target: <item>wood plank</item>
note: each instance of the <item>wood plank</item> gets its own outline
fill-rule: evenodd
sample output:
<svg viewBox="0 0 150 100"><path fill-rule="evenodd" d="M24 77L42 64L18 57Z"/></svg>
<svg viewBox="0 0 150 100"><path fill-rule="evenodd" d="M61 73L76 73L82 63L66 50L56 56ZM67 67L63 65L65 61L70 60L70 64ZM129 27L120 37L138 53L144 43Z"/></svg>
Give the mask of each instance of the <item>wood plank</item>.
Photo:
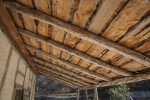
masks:
<svg viewBox="0 0 150 100"><path fill-rule="evenodd" d="M62 20L68 21L69 17L69 14L71 10L71 5L72 7L73 0L52 0L52 14L53 16ZM54 26L52 26L52 39L58 42L62 43L64 40L66 34L67 33L62 30ZM52 52L51 50L52 54L53 54L58 56L58 54L60 58L62 53L63 54L61 51L56 48L52 48Z"/></svg>
<svg viewBox="0 0 150 100"><path fill-rule="evenodd" d="M116 85L123 84L127 83L140 81L148 79L150 79L150 72L145 72L147 73L140 73L136 75L128 77L117 79L110 82L102 82L96 85L91 85L90 87L86 87L85 85L85 87L81 87L80 90L86 89L90 89L96 87L102 87Z"/></svg>
<svg viewBox="0 0 150 100"><path fill-rule="evenodd" d="M54 97L65 96L76 96L78 94L76 93L60 93L58 94L36 94L35 97L42 96Z"/></svg>
<svg viewBox="0 0 150 100"><path fill-rule="evenodd" d="M92 15L95 10L96 10L97 4L99 4L100 0L79 0L81 1L77 1L79 2L78 5L75 5L79 7L75 9L77 9L74 13L72 21L72 25L73 24L82 28L84 28L87 24L89 20L89 19ZM85 52L89 49L88 48L93 44L90 42L85 40L81 40L80 38L73 35L69 35L71 34L69 32L66 36L66 38L64 42L67 45L71 43L73 43L72 47L71 45L72 48L74 44L74 49L75 48L80 51ZM71 59L74 60L79 63L78 64L78 65L85 68L86 67L91 65L90 62L86 61L81 59L81 62L80 59ZM88 44L90 45L85 45Z"/></svg>
<svg viewBox="0 0 150 100"><path fill-rule="evenodd" d="M79 87L79 86L64 78L58 75L52 74L53 73L48 73L45 71L41 71L38 73L41 73L43 75L55 80L64 84L64 83L68 85L66 86L72 86L74 88L75 86L75 88Z"/></svg>
<svg viewBox="0 0 150 100"><path fill-rule="evenodd" d="M96 77L100 79L107 80L105 81L110 81L111 79L102 75L94 73L94 72L88 70L78 66L70 63L67 61L52 55L42 51L36 48L32 47L28 45L26 45L27 49L29 49L41 54L42 55L44 55L50 58L55 60L56 61L61 63L69 67L70 67L75 70L79 70L79 71L87 74L88 75Z"/></svg>
<svg viewBox="0 0 150 100"><path fill-rule="evenodd" d="M88 31L92 32L96 34L100 34L104 31L111 21L117 14L120 9L129 1L127 0L106 0L102 1L101 6L99 6L99 7L96 14L94 18L92 18L92 20L88 28Z"/></svg>
<svg viewBox="0 0 150 100"><path fill-rule="evenodd" d="M42 65L38 64L36 64L37 67L41 69L45 70L49 72L57 74L57 75L61 75L61 76L73 81L78 83L82 85L89 85L91 84L84 82L86 81L81 80L78 78L70 76L70 74L65 74L61 72L63 71L59 71L55 69L49 68L51 67L46 67Z"/></svg>
<svg viewBox="0 0 150 100"><path fill-rule="evenodd" d="M35 23L35 20L27 16L22 15L24 25L25 29L26 29L32 32L37 33L37 27ZM31 0L17 0L17 2L28 7L34 8L34 5L33 5ZM38 41L35 40L31 38L29 38L29 41L31 45L37 48L41 48L38 42ZM38 54L35 55L40 56Z"/></svg>
<svg viewBox="0 0 150 100"><path fill-rule="evenodd" d="M48 15L51 15L51 7L50 2L49 2L46 0L34 0L35 6L36 9ZM45 37L50 38L52 33L52 26L46 23L44 23L40 21L39 20L37 27L38 34L39 34ZM46 52L50 52L50 50L49 46L46 45L46 43L41 42L41 49ZM43 59L48 60L46 57L43 57Z"/></svg>
<svg viewBox="0 0 150 100"><path fill-rule="evenodd" d="M58 27L62 29L75 35L84 39L92 42L98 45L100 45L104 47L120 54L126 57L134 60L145 65L146 66L150 67L150 58L147 57L141 54L130 49L116 43L112 42L108 40L97 36L90 32L84 30L80 28L73 25L72 25L60 20L53 17L48 16L37 11L35 11L29 8L23 6L16 3L7 2L6 4L7 6L8 7L17 11L17 12L21 13L25 15L27 15L33 18L50 24ZM145 2L144 5L145 6L149 5L149 2Z"/></svg>
<svg viewBox="0 0 150 100"><path fill-rule="evenodd" d="M29 57L30 57L26 48L25 47L23 42L19 34L18 33L18 32L13 22L12 21L12 20L8 13L6 8L4 6L1 0L0 1L0 8L1 6L0 10L1 14L0 15L0 26L1 28L5 33L14 45L15 47L18 51L23 57L25 60L30 66L36 75L37 73L37 72L33 62L32 61Z"/></svg>
<svg viewBox="0 0 150 100"><path fill-rule="evenodd" d="M141 32L142 29L147 26L150 22L150 15L148 16L145 18L138 24L133 27L131 31L130 31L126 34L125 34L124 38L119 41L119 43L124 44L124 45L129 47L133 45L133 44L134 43L130 44L131 41L136 41L136 44L138 40L141 40L137 38L140 36L142 36L146 38L144 35L144 33L148 32L150 30L149 27L145 29ZM130 40L133 38L135 40ZM140 34L137 34L138 33Z"/></svg>
<svg viewBox="0 0 150 100"><path fill-rule="evenodd" d="M128 3L121 11L118 15L111 23L109 26L102 35L104 37L110 40L115 41L125 34L128 30L130 28L139 22L140 22L140 21L142 18L143 17L147 15L148 15L148 11L150 10L150 1L136 0L130 0Z"/></svg>
<svg viewBox="0 0 150 100"><path fill-rule="evenodd" d="M119 68L115 66L110 65L104 62L94 58L83 53L76 50L63 45L56 42L52 40L50 40L41 36L35 34L28 31L22 30L23 29L18 29L21 34L24 34L28 36L33 36L31 37L38 39L36 40L42 41L48 44L60 49L61 50L62 50L68 53L76 56L89 61L89 62L99 65L104 68L111 70L122 75L129 76L133 74L131 73L126 71Z"/></svg>
<svg viewBox="0 0 150 100"><path fill-rule="evenodd" d="M59 71L65 72L66 73L70 75L81 79L82 80L86 81L90 83L96 83L94 84L99 83L97 81L84 77L73 72L71 72L71 71L66 69L62 67L57 66L48 62L41 59L35 58L36 57L32 58L35 62L40 61L38 62L42 62L46 65L45 66L53 68L58 70Z"/></svg>
<svg viewBox="0 0 150 100"><path fill-rule="evenodd" d="M47 77L60 83L70 87L73 88L78 88L79 86L74 85L65 81L58 78L58 77L47 74L44 72L39 72L40 74Z"/></svg>
<svg viewBox="0 0 150 100"><path fill-rule="evenodd" d="M67 78L62 75L64 74L59 75L61 74L57 74L54 72L49 70L45 70L43 67L43 69L37 66L37 67L40 72L42 70L48 73L49 73L53 74L57 76L57 75L69 81L69 82L79 86L84 86L84 85L76 81L72 80L69 80L71 79L67 77Z"/></svg>

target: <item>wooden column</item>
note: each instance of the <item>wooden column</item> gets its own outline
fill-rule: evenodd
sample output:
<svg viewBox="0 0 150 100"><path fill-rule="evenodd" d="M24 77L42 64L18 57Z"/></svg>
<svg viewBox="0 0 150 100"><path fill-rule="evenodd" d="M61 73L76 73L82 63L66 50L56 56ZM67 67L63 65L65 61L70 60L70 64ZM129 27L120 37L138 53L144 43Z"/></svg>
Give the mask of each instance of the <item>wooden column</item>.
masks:
<svg viewBox="0 0 150 100"><path fill-rule="evenodd" d="M98 97L97 87L94 87L94 96L93 100L99 100Z"/></svg>
<svg viewBox="0 0 150 100"><path fill-rule="evenodd" d="M80 96L80 90L77 90L77 100L79 100Z"/></svg>
<svg viewBox="0 0 150 100"><path fill-rule="evenodd" d="M85 100L88 100L88 96L87 89L85 89L84 92L84 96Z"/></svg>

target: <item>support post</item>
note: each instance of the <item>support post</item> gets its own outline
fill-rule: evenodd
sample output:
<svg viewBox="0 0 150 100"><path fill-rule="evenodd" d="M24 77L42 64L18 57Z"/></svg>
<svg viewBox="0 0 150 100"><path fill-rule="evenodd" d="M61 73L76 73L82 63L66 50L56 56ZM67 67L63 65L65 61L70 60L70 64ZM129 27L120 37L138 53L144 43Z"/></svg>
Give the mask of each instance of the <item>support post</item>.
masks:
<svg viewBox="0 0 150 100"><path fill-rule="evenodd" d="M79 100L80 94L80 90L77 90L77 100Z"/></svg>
<svg viewBox="0 0 150 100"><path fill-rule="evenodd" d="M93 100L99 100L98 97L97 87L94 87L94 96Z"/></svg>
<svg viewBox="0 0 150 100"><path fill-rule="evenodd" d="M87 89L85 89L84 92L84 96L85 100L88 100L88 96Z"/></svg>

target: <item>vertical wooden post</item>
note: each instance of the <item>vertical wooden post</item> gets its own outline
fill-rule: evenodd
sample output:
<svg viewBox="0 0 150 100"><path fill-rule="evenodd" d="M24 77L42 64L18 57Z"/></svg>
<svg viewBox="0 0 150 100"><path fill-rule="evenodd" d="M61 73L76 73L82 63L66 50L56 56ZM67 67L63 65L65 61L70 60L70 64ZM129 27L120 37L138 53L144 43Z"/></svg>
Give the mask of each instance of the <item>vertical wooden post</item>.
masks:
<svg viewBox="0 0 150 100"><path fill-rule="evenodd" d="M79 100L80 94L80 90L77 90L77 100Z"/></svg>
<svg viewBox="0 0 150 100"><path fill-rule="evenodd" d="M94 99L92 100L99 100L98 97L97 87L94 87Z"/></svg>
<svg viewBox="0 0 150 100"><path fill-rule="evenodd" d="M87 89L85 89L84 92L84 96L85 100L88 100L88 96Z"/></svg>

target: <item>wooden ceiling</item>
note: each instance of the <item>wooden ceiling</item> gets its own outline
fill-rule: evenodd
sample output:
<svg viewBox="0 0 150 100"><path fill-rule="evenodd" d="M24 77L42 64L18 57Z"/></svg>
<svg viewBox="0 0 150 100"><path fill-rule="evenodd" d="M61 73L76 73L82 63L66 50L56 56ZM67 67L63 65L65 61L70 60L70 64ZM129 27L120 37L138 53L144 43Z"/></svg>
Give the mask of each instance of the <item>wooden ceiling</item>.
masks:
<svg viewBox="0 0 150 100"><path fill-rule="evenodd" d="M100 87L119 84L138 81L145 79L150 79L150 21L150 0L17 0L12 2L8 2L8 1L4 3L16 27L17 32L20 36L14 40L21 38L24 44L18 44L20 47L24 45L27 48L21 48L28 54L22 55L28 59L33 59L27 62L33 67L36 68L38 73L49 77L53 79L63 83L74 88L83 89L96 87ZM30 57L25 55L30 55Z"/></svg>

